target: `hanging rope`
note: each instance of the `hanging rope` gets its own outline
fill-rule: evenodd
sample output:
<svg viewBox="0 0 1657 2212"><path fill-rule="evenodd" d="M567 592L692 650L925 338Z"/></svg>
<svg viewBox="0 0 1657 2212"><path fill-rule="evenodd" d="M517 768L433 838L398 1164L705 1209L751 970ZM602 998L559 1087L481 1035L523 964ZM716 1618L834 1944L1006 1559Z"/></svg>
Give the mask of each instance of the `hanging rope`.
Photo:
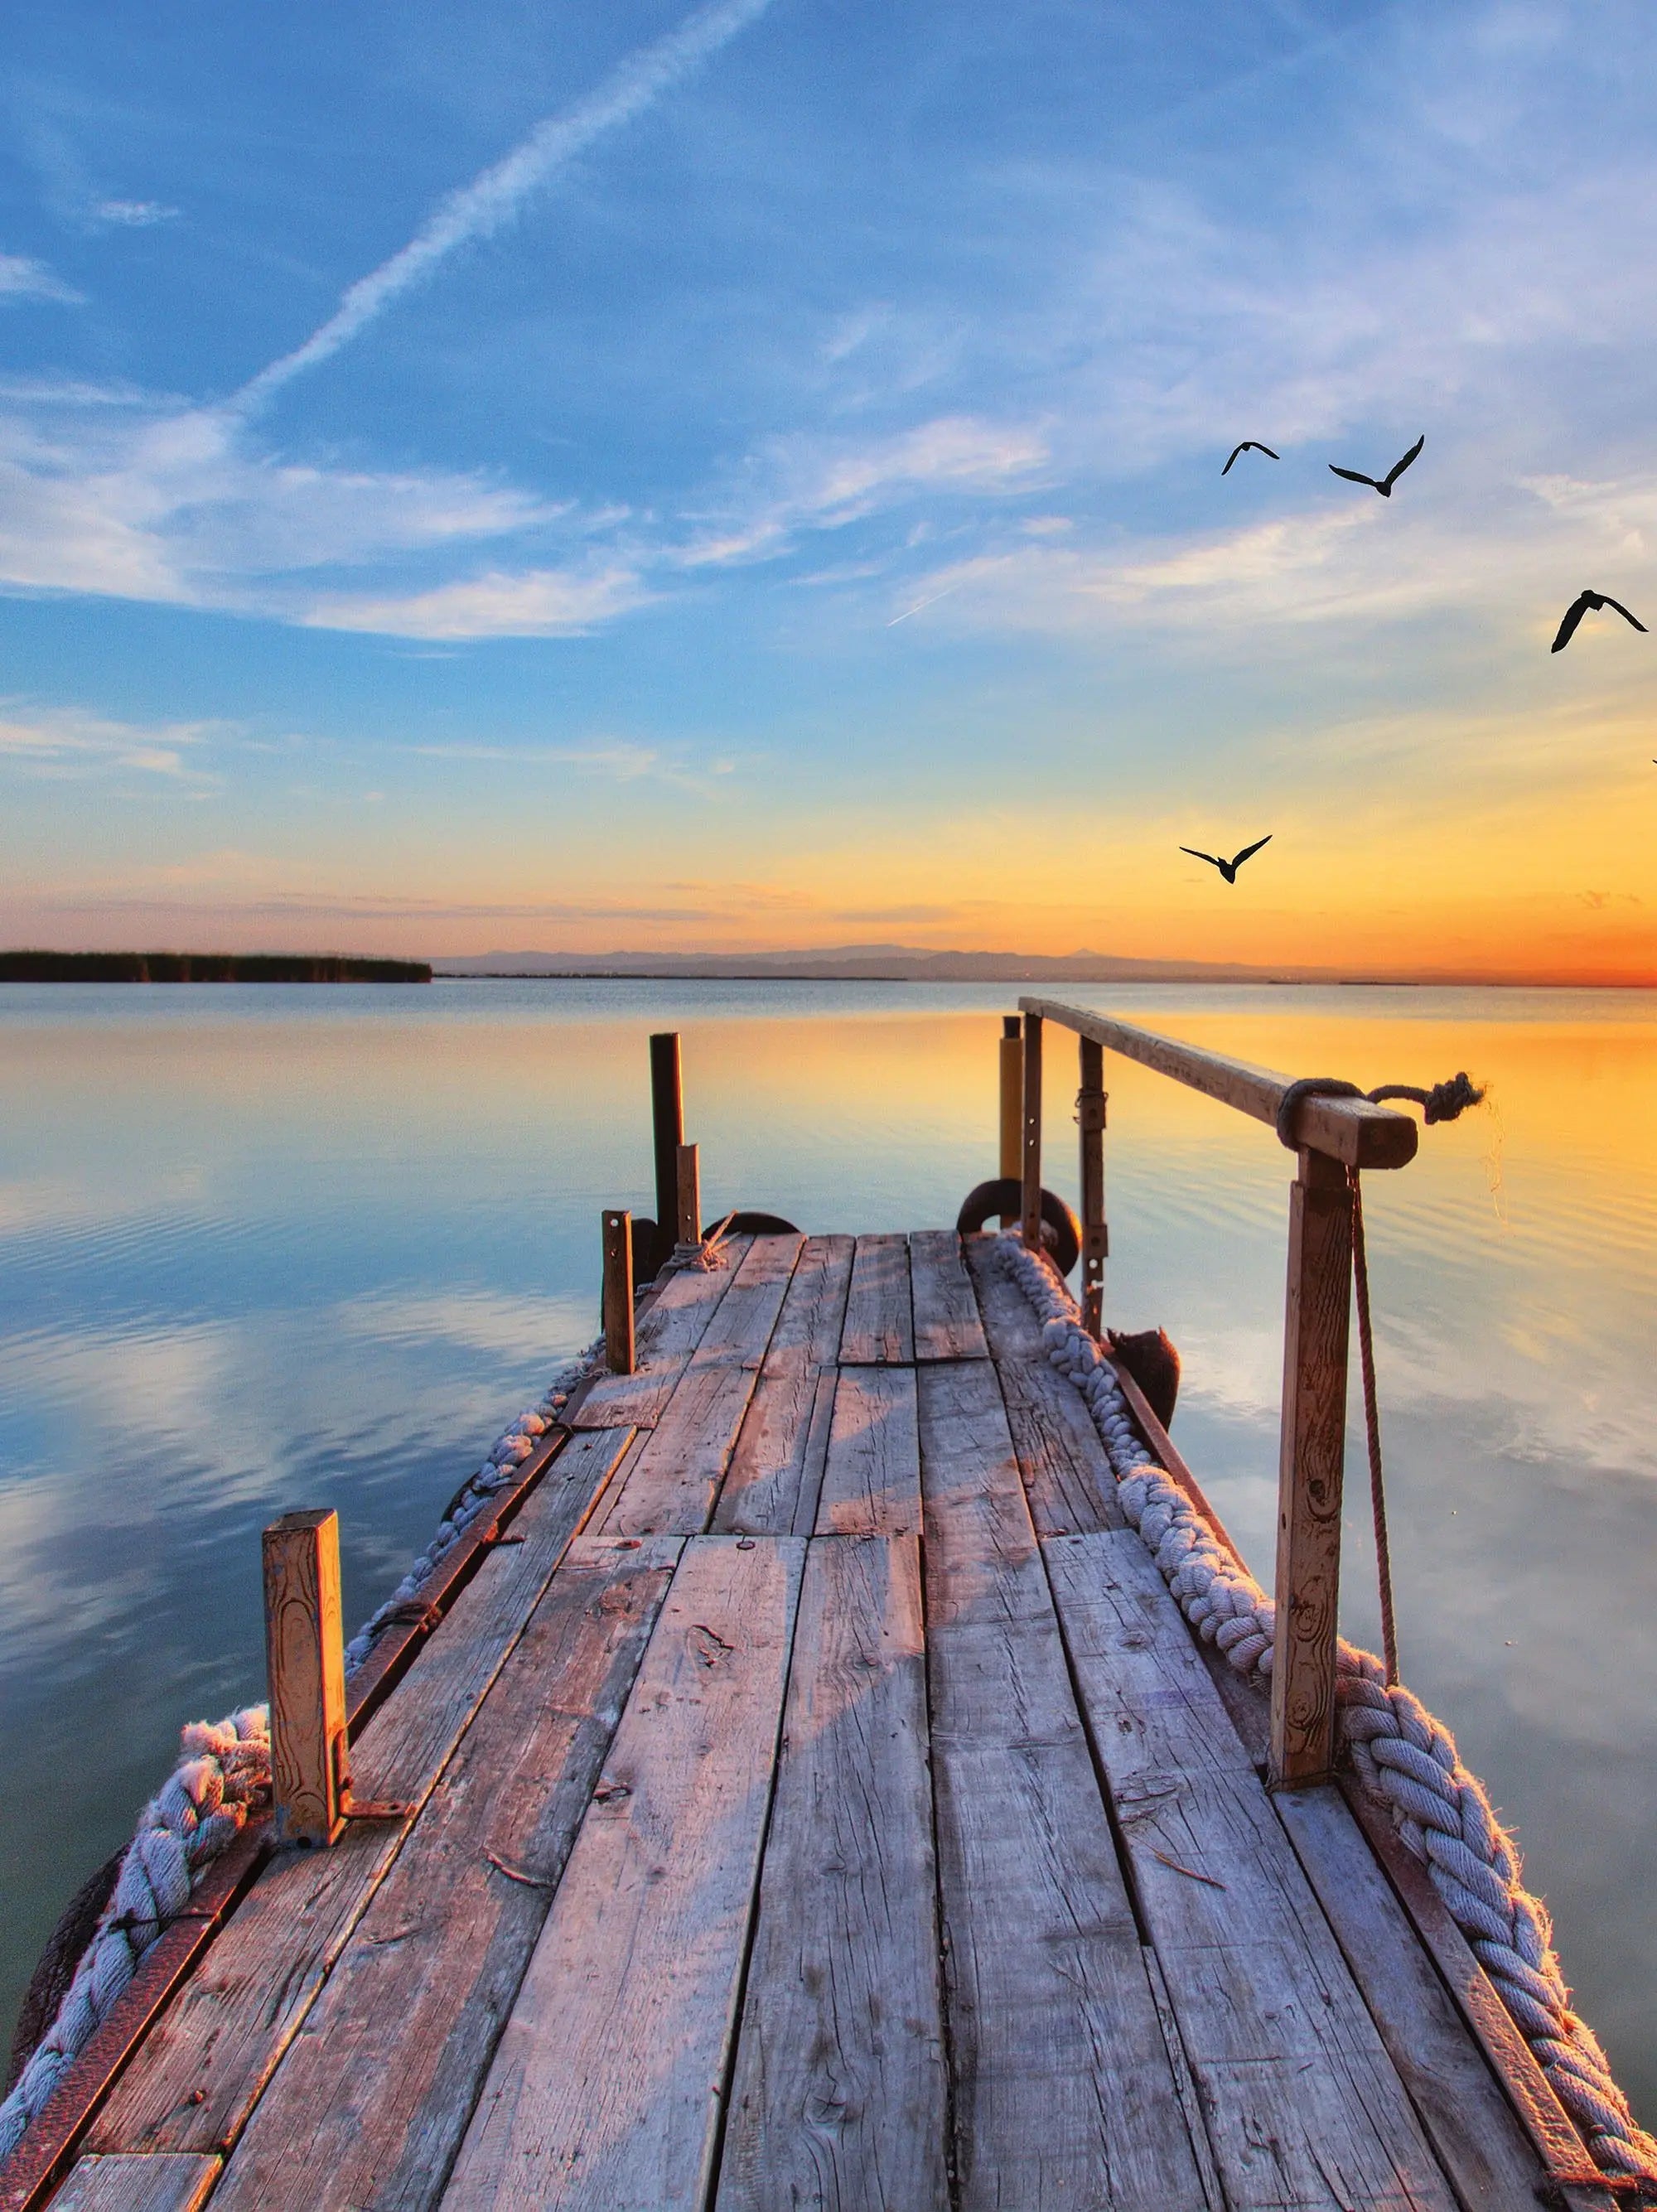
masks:
<svg viewBox="0 0 1657 2212"><path fill-rule="evenodd" d="M1360 1176L1356 1169L1348 1169L1348 1178L1352 1206L1352 1253L1373 1516L1386 1678L1389 1688L1399 1681L1396 1632L1376 1385Z"/></svg>

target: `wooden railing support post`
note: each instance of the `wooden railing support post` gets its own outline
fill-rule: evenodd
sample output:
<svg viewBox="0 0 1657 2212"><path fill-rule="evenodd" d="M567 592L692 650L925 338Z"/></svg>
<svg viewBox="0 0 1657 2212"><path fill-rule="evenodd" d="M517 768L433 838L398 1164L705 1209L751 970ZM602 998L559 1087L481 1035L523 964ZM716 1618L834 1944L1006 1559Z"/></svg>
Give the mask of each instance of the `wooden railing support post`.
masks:
<svg viewBox="0 0 1657 2212"><path fill-rule="evenodd" d="M325 1845L333 1843L344 1826L349 1789L337 1515L330 1509L290 1512L264 1530L262 1544L274 1808L281 1841Z"/></svg>
<svg viewBox="0 0 1657 2212"><path fill-rule="evenodd" d="M1328 1155L1302 1146L1297 1179L1291 1188L1279 1474L1279 1514L1276 1561L1276 1619L1271 1714L1271 1777L1276 1788L1298 1788L1327 1779L1333 1764L1336 1654L1352 1243L1352 1202L1344 1167Z"/></svg>
<svg viewBox="0 0 1657 2212"><path fill-rule="evenodd" d="M677 1032L653 1033L649 1039L658 1237L663 1245L677 1217L678 1150L684 1139L680 1040Z"/></svg>
<svg viewBox="0 0 1657 2212"><path fill-rule="evenodd" d="M1034 1252L1041 1251L1041 1221L1042 1076L1041 1070L1042 1017L1026 1013L1023 1022L1022 1103L1022 1191L1021 1228L1025 1248Z"/></svg>
<svg viewBox="0 0 1657 2212"><path fill-rule="evenodd" d="M1004 1180L1020 1180L1023 1173L1023 1059L1021 1017L1016 1014L1003 1017L1003 1034L999 1042L999 1148L998 1174ZM1014 1226L1016 1216L1005 1212L999 1218L1003 1230Z"/></svg>
<svg viewBox="0 0 1657 2212"><path fill-rule="evenodd" d="M607 1367L611 1373L629 1374L634 1371L635 1359L633 1279L632 1215L628 1210L606 1210L602 1216L604 1259L602 1305Z"/></svg>
<svg viewBox="0 0 1657 2212"><path fill-rule="evenodd" d="M701 1238L701 1212L698 1145L683 1143L677 1147L677 1241L681 1249L699 1247Z"/></svg>
<svg viewBox="0 0 1657 2212"><path fill-rule="evenodd" d="M1104 1197L1104 1136L1107 1117L1107 1095L1103 1088L1102 1046L1085 1037L1079 1041L1080 1082L1077 1103L1080 1153L1082 1324L1096 1340L1102 1335L1102 1298L1105 1261L1109 1252Z"/></svg>

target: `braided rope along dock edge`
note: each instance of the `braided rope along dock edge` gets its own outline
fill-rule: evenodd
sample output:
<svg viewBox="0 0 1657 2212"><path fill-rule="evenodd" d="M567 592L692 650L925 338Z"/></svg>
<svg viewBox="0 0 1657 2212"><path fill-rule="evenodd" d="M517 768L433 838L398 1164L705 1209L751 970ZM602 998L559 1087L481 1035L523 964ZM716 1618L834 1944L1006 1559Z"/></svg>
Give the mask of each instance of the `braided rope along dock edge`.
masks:
<svg viewBox="0 0 1657 2212"><path fill-rule="evenodd" d="M1642 2185L1642 2200L1657 2204L1657 2141L1638 2127L1592 2029L1571 2009L1545 1905L1524 1887L1518 1845L1499 1822L1483 1785L1462 1764L1449 1731L1402 1685L1388 1686L1381 1661L1342 1639L1338 1645L1338 1719L1340 1738L1365 1789L1386 1806L1405 1845L1420 1860L1603 2173ZM1263 1588L1242 1571L1184 1492L1147 1455L1111 1366L1081 1324L1076 1303L1050 1266L1009 1234L995 1240L993 1261L1017 1284L1042 1322L1042 1344L1050 1363L1078 1389L1102 1441L1126 1517L1145 1543L1189 1624L1242 1675L1266 1680L1272 1673L1275 1606Z"/></svg>
<svg viewBox="0 0 1657 2212"><path fill-rule="evenodd" d="M199 1880L267 1800L271 1784L268 1707L258 1703L215 1724L192 1723L183 1729L179 1764L140 1815L112 1892L57 2014L0 2106L0 2165L8 2160L76 2058L111 2011L150 1949L188 1907ZM359 1670L387 1627L401 1618L452 1546L514 1475L602 1352L601 1339L560 1371L537 1406L520 1413L452 1500L429 1545L345 1649L347 1678Z"/></svg>

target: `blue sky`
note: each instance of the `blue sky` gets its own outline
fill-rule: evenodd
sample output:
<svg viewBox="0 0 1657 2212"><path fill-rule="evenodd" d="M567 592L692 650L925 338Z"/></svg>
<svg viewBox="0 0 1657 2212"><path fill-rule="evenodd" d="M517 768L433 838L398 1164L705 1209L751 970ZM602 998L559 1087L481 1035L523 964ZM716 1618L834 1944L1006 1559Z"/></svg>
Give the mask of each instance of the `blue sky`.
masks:
<svg viewBox="0 0 1657 2212"><path fill-rule="evenodd" d="M1652 343L1657 338L1657 23L1633 5L1126 7L791 0L619 5L61 5L0 25L0 933L8 942L294 944L411 949L904 942L1657 975L1648 848L1657 792L1651 643L1604 616L1556 659L1546 648L1564 603L1590 583L1657 618ZM1388 503L1328 475L1331 459L1380 472L1424 430L1425 453ZM1271 828L1274 841L1230 892L1178 844L1229 851ZM1284 457L1218 467L1246 434Z"/></svg>

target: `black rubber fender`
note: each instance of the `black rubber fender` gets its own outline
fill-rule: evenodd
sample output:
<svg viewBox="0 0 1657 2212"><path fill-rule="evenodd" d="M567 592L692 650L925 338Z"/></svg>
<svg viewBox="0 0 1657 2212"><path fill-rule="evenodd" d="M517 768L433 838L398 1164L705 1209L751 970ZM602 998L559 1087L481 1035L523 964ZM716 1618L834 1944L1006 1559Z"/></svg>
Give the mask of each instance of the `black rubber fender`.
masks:
<svg viewBox="0 0 1657 2212"><path fill-rule="evenodd" d="M704 1230L705 1237L721 1226L727 1235L767 1236L800 1234L797 1225L780 1216L768 1211L736 1211L721 1223L710 1224Z"/></svg>
<svg viewBox="0 0 1657 2212"><path fill-rule="evenodd" d="M958 1213L956 1230L962 1236L984 1231L992 1218L1004 1216L1015 1219L1022 1214L1023 1187L1017 1178L998 1178L981 1182L968 1194ZM1068 1275L1077 1263L1081 1248L1080 1224L1069 1206L1055 1194L1044 1188L1041 1194L1043 1251L1063 1275Z"/></svg>

